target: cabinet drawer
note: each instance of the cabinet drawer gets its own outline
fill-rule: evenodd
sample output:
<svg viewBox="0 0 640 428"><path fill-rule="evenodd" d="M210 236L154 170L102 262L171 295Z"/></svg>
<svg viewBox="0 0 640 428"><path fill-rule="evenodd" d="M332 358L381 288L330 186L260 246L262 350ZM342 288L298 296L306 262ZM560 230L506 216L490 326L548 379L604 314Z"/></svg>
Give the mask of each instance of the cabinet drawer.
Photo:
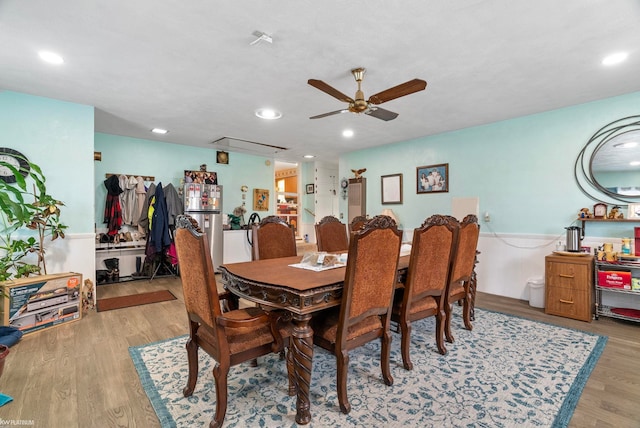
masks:
<svg viewBox="0 0 640 428"><path fill-rule="evenodd" d="M590 268L588 265L580 264L562 263L548 262L547 267L546 280L548 287L556 287L580 290L586 290L591 287L590 280Z"/></svg>
<svg viewBox="0 0 640 428"><path fill-rule="evenodd" d="M591 293L586 290L578 290L574 288L552 287L547 289L545 305L545 312L549 314L561 316L590 322L592 317L591 310L592 306L591 301Z"/></svg>

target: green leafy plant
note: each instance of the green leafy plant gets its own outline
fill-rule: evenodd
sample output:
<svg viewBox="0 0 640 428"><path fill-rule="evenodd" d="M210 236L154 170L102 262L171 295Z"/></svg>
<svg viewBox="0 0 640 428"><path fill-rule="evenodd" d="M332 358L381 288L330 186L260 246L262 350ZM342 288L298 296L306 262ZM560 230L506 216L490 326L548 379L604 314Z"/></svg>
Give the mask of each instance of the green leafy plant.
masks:
<svg viewBox="0 0 640 428"><path fill-rule="evenodd" d="M46 274L45 247L46 241L65 237L64 231L69 227L60 222L60 207L65 205L47 193L46 179L40 167L36 164L23 159L28 163L30 171L26 179L14 165L0 161L0 166L7 168L15 175L16 183L10 183L0 180L0 281L16 278L27 277L32 274ZM33 254L37 257L36 264L29 263L24 259Z"/></svg>

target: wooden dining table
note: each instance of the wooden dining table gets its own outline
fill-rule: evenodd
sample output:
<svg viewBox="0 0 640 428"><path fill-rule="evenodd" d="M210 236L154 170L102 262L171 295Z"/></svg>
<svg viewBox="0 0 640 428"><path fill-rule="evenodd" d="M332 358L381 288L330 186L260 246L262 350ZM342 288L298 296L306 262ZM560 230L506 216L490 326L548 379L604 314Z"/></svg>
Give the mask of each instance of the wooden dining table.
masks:
<svg viewBox="0 0 640 428"><path fill-rule="evenodd" d="M297 390L296 411L296 423L307 424L311 421L309 394L312 368L313 350L313 332L309 324L313 314L328 308L340 305L346 269L341 267L319 271L309 270L290 266L300 263L302 256L289 257L220 265L223 283L226 289L237 296L264 306L285 310L291 313L294 325L290 350L293 357ZM409 256L400 256L398 269L400 280L405 273L409 263Z"/></svg>

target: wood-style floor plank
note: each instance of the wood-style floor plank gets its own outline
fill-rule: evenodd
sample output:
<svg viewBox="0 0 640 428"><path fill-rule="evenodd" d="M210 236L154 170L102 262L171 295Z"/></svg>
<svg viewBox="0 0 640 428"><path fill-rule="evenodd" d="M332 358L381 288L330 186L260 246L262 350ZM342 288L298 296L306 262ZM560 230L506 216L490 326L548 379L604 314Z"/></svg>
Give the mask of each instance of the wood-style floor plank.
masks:
<svg viewBox="0 0 640 428"><path fill-rule="evenodd" d="M34 420L34 427L65 428L96 426L105 427L160 427L154 411L142 388L127 348L173 337L188 333L180 279L168 277L98 287L98 297L112 297L134 293L168 289L178 298L173 301L98 313L92 310L82 320L24 336L22 340L11 349L0 384L0 391L13 397L15 401L0 408L0 420ZM604 318L588 323L544 314L542 309L530 307L527 302L479 293L476 307L512 314L517 316L608 336L608 343L583 392L569 426L573 428L636 428L640 425L640 324Z"/></svg>

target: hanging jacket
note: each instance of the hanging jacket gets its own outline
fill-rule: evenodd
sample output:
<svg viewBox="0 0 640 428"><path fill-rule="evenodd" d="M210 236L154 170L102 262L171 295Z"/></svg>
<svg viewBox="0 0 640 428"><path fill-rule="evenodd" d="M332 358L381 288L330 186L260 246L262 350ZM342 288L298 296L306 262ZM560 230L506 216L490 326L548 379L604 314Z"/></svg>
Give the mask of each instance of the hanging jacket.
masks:
<svg viewBox="0 0 640 428"><path fill-rule="evenodd" d="M175 220L179 214L183 214L184 211L182 198L179 195L173 184L169 183L169 184L163 188L167 205L169 226L175 226Z"/></svg>
<svg viewBox="0 0 640 428"><path fill-rule="evenodd" d="M103 222L107 224L108 230L108 235L116 235L120 229L122 224L122 213L119 199L119 195L123 192L119 185L119 180L117 176L112 175L103 182L107 190L106 203L105 202L104 220Z"/></svg>
<svg viewBox="0 0 640 428"><path fill-rule="evenodd" d="M140 217L138 221L138 230L142 236L146 236L149 231L149 221L148 216L149 208L151 197L155 195L156 187L155 183L151 183L147 192L146 193L144 202L141 211Z"/></svg>
<svg viewBox="0 0 640 428"><path fill-rule="evenodd" d="M161 252L170 245L171 241L169 233L169 228L168 211L161 182L156 187L151 226L150 233L150 244L153 249L155 249L156 253Z"/></svg>

